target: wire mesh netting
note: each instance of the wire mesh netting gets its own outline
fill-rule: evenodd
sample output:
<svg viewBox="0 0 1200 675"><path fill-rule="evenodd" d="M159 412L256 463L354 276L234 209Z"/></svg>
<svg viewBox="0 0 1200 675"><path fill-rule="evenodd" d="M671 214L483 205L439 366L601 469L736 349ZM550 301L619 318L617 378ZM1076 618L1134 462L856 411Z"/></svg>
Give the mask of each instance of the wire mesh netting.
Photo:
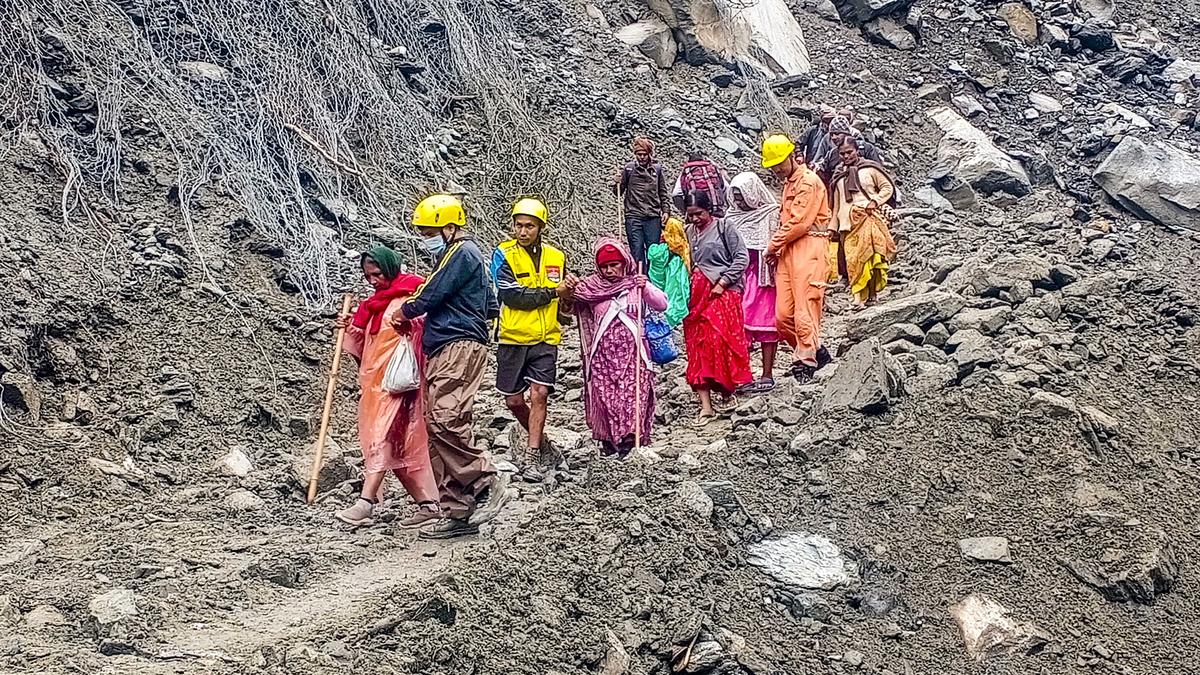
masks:
<svg viewBox="0 0 1200 675"><path fill-rule="evenodd" d="M68 230L104 227L88 204L123 200L122 178L130 134L155 133L169 146L182 220L195 242L196 200L205 190L220 190L242 205L245 220L285 251L291 279L311 303L327 304L331 297L330 277L346 237L365 238L373 228L402 225L416 197L433 190L456 190L460 180L470 183L476 213L494 213L516 196L538 193L554 199L568 218L579 216L580 201L571 186L572 158L559 134L549 133L533 118L539 107L507 42L511 32L491 1L465 0L11 0L0 13L0 154L11 149L19 134L33 132L42 139L62 175L61 219ZM354 201L355 217L325 225L312 206L315 199ZM456 176L453 159L469 151L475 167ZM460 135L447 126L450 119L471 130L474 138L451 145Z"/></svg>

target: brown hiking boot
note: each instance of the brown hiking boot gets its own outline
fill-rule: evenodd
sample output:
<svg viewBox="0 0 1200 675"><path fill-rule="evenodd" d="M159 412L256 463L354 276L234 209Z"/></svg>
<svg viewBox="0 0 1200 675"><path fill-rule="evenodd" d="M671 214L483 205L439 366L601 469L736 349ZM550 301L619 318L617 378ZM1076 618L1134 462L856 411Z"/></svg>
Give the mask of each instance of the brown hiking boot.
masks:
<svg viewBox="0 0 1200 675"><path fill-rule="evenodd" d="M427 540L442 540L477 534L479 530L478 526L463 520L452 518L442 518L434 523L420 530L419 538Z"/></svg>
<svg viewBox="0 0 1200 675"><path fill-rule="evenodd" d="M440 507L435 504L421 504L415 512L398 523L398 527L405 529L411 529L420 527L431 521L442 518L442 512Z"/></svg>

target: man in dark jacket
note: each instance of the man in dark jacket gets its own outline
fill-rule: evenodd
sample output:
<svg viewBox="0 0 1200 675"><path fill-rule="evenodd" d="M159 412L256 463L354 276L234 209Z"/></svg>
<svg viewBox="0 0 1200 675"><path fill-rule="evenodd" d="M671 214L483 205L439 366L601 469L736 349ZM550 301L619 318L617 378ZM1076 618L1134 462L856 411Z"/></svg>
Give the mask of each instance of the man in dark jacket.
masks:
<svg viewBox="0 0 1200 675"><path fill-rule="evenodd" d="M489 340L489 322L500 314L480 248L465 231L466 219L462 203L456 196L438 194L419 202L412 217L436 263L432 274L403 305L395 322L398 330L405 331L410 320L425 316L422 345L425 358L425 408L431 461L439 488L443 518L420 532L421 538L444 539L476 533L480 523L494 516L506 497L507 476L497 471L488 453L474 446L473 425L474 400L483 378Z"/></svg>
<svg viewBox="0 0 1200 675"><path fill-rule="evenodd" d="M613 185L613 191L622 202L624 210L624 224L630 251L636 261L640 262L644 271L647 265L647 253L649 246L660 242L662 229L670 214L670 196L662 165L654 160L654 144L649 138L639 137L634 139L632 146L635 158L619 171Z"/></svg>
<svg viewBox="0 0 1200 675"><path fill-rule="evenodd" d="M861 133L851 125L850 118L843 115L836 115L830 123L829 134L834 149L826 157L818 167L818 173L827 187L831 186L833 176L842 165L842 160L837 150L847 138L854 138L861 158L879 164L883 163L882 154L878 147L863 138Z"/></svg>

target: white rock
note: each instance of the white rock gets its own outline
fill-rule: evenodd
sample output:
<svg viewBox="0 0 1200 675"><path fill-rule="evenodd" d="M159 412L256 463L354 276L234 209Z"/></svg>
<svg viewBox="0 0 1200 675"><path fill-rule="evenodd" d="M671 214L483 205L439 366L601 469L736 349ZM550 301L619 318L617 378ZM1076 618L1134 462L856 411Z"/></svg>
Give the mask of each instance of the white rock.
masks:
<svg viewBox="0 0 1200 675"><path fill-rule="evenodd" d="M1123 106L1114 102L1110 102L1101 108L1101 111L1111 116L1119 117L1130 123L1137 128L1146 129L1150 129L1154 127L1147 119Z"/></svg>
<svg viewBox="0 0 1200 675"><path fill-rule="evenodd" d="M193 77L215 81L223 81L227 79L229 75L229 71L222 67L211 63L196 61L183 61L178 64L180 69L186 74Z"/></svg>
<svg viewBox="0 0 1200 675"><path fill-rule="evenodd" d="M1135 214L1162 224L1194 229L1200 228L1200 159L1172 145L1161 142L1146 143L1127 135L1093 173L1093 178L1106 193Z"/></svg>
<svg viewBox="0 0 1200 675"><path fill-rule="evenodd" d="M107 626L138 615L138 611L134 591L123 588L117 588L95 597L88 604L89 614L93 621L102 626Z"/></svg>
<svg viewBox="0 0 1200 675"><path fill-rule="evenodd" d="M1057 99L1040 93L1034 92L1029 95L1030 102L1033 107L1040 112L1045 113L1053 113L1063 111L1063 106Z"/></svg>
<svg viewBox="0 0 1200 675"><path fill-rule="evenodd" d="M217 461L215 467L222 475L240 477L246 477L253 469L253 465L250 459L244 450L244 446L233 446L222 458Z"/></svg>
<svg viewBox="0 0 1200 675"><path fill-rule="evenodd" d="M961 94L953 97L951 101L965 117L971 117L985 113L986 109L974 98L965 94Z"/></svg>
<svg viewBox="0 0 1200 675"><path fill-rule="evenodd" d="M655 17L646 20L637 22L623 27L616 32L616 37L623 42L631 46L637 47L643 54L652 60L661 68L667 68L673 65L677 55L678 47L670 28L661 20Z"/></svg>
<svg viewBox="0 0 1200 675"><path fill-rule="evenodd" d="M1196 81L1200 81L1200 61L1194 61L1183 59L1176 59L1164 69L1162 75L1167 79L1174 82Z"/></svg>
<svg viewBox="0 0 1200 675"><path fill-rule="evenodd" d="M258 496L247 490L237 490L226 497L224 501L226 508L235 511L251 511L261 509L265 507L265 502Z"/></svg>
<svg viewBox="0 0 1200 675"><path fill-rule="evenodd" d="M975 537L973 538L965 538L959 541L960 552L965 559L981 562L1012 563L1009 547L1009 539L1002 537Z"/></svg>
<svg viewBox="0 0 1200 675"><path fill-rule="evenodd" d="M692 481L684 481L679 487L676 498L681 507L706 520L712 517L714 507L713 501L698 484Z"/></svg>
<svg viewBox="0 0 1200 675"><path fill-rule="evenodd" d="M950 613L958 624L968 654L979 662L990 656L1022 651L1029 653L1037 650L1048 641L1048 636L1035 624L1015 621L1008 616L1009 611L997 602L982 593L972 593L950 608Z"/></svg>
<svg viewBox="0 0 1200 675"><path fill-rule="evenodd" d="M836 545L828 538L818 534L800 533L788 533L776 539L763 540L750 546L748 561L779 581L796 587L819 590L831 590L849 582L856 574L854 566L844 558Z"/></svg>
<svg viewBox="0 0 1200 675"><path fill-rule="evenodd" d="M40 628L50 626L64 626L69 625L69 621L65 617L57 608L49 605L37 605L25 615L24 620L25 625L31 628Z"/></svg>
<svg viewBox="0 0 1200 675"><path fill-rule="evenodd" d="M1101 21L1110 21L1113 17L1116 9L1114 0L1079 0L1078 3L1080 8L1084 14L1094 19Z"/></svg>
<svg viewBox="0 0 1200 675"><path fill-rule="evenodd" d="M1071 399L1048 391L1038 391L1033 394L1027 403L1027 407L1032 410L1041 412L1051 418L1066 418L1077 417L1079 413L1078 405Z"/></svg>

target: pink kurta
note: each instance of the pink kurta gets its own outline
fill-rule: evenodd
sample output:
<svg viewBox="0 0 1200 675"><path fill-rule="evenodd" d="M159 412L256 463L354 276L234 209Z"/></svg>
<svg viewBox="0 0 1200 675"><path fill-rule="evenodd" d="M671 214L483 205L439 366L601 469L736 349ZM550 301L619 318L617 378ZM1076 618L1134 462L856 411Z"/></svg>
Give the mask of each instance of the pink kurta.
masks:
<svg viewBox="0 0 1200 675"><path fill-rule="evenodd" d="M359 380L361 391L358 420L359 439L364 459L364 473L393 471L416 502L438 502L438 493L430 460L422 397L423 384L418 390L397 395L383 389L382 382L392 354L401 339L410 339L416 350L420 369L423 374L424 356L420 349L422 323L415 320L411 336L401 336L391 325L392 317L400 308L404 298L393 299L384 314L379 333L373 335L352 326L346 330L345 350L359 359Z"/></svg>

